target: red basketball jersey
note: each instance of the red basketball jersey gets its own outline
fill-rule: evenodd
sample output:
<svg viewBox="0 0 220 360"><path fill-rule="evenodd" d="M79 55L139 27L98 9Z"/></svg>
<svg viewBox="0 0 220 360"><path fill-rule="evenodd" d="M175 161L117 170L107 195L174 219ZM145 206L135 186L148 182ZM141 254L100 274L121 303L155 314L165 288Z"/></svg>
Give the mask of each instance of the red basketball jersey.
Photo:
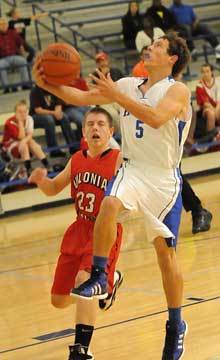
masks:
<svg viewBox="0 0 220 360"><path fill-rule="evenodd" d="M79 151L72 157L71 164L71 195L75 202L75 206L77 214L82 217L84 216L93 219L97 216L99 211L101 202L104 196L109 181L114 175L117 160L120 150L116 149L109 149L93 159L86 151Z"/></svg>

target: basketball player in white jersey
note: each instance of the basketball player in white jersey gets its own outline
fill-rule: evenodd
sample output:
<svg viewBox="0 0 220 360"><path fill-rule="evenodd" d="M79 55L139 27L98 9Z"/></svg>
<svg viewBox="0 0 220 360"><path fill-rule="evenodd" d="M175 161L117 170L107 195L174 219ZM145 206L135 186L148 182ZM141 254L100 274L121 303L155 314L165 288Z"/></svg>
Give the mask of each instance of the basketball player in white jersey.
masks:
<svg viewBox="0 0 220 360"><path fill-rule="evenodd" d="M190 93L187 87L181 82L175 82L172 77L184 70L190 59L189 52L185 41L174 33L168 33L154 42L149 48L144 60L150 76L146 79L126 78L119 80L115 84L110 77L105 78L99 71L99 79L91 75L92 79L96 81L95 89L85 92L65 86L54 86L47 83L40 64L40 56L36 62L34 68L34 76L37 84L69 103L80 105L102 104L109 102L117 102L121 107L121 120L122 150L125 161L118 173L109 186L96 221L94 233L94 254L93 267L90 279L78 288L72 290L72 295L89 299L95 297L104 299L107 295L107 280L105 270L108 255L111 247L116 237L116 223L118 215L125 210L141 211L145 219L146 229L148 238L155 248L161 272L168 308L169 319L166 324L166 337L162 356L162 360L177 360L181 358L184 351L183 343L187 328L187 324L181 319L181 308L183 289L183 283L182 274L178 264L175 252L177 241L182 206L181 197L181 177L179 171L179 165L191 118Z"/></svg>

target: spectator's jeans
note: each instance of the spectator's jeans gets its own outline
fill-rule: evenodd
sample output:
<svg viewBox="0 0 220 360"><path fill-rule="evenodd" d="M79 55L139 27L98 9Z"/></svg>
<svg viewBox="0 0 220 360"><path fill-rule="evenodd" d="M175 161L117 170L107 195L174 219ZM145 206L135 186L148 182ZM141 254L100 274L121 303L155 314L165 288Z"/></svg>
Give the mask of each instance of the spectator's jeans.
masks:
<svg viewBox="0 0 220 360"><path fill-rule="evenodd" d="M12 69L17 68L20 72L21 77L21 81L24 85L25 84L29 83L29 77L27 67L27 62L25 58L19 55L11 55L13 56L9 56L0 59L0 79L3 86L7 88L9 86L7 73L7 69Z"/></svg>
<svg viewBox="0 0 220 360"><path fill-rule="evenodd" d="M199 35L204 35L206 42L207 40L214 49L219 43L216 36L214 34L208 26L208 25L198 22L195 28L193 28L189 25L181 25L180 28L184 31L186 35L184 36L187 40L187 43L190 50L192 51L195 47L192 37L194 36L195 37Z"/></svg>
<svg viewBox="0 0 220 360"><path fill-rule="evenodd" d="M82 122L84 117L86 113L90 108L91 107L81 106L83 107L71 106L64 110L64 112L67 116L71 122L75 123L77 127L76 136L76 137L79 142L82 136Z"/></svg>
<svg viewBox="0 0 220 360"><path fill-rule="evenodd" d="M48 147L58 147L58 143L56 139L55 127L56 125L60 125L67 144L70 144L76 141L73 131L72 131L69 118L64 114L63 118L60 120L56 120L52 115L40 114L34 114L32 116L34 120L34 127L37 128L43 128L45 129L46 141Z"/></svg>

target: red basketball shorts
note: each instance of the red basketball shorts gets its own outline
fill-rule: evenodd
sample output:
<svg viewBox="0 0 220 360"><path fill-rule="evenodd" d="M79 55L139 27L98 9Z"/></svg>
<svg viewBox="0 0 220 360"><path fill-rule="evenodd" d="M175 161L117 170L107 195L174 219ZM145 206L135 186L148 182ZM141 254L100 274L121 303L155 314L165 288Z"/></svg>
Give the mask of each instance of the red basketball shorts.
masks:
<svg viewBox="0 0 220 360"><path fill-rule="evenodd" d="M61 247L61 252L57 264L55 272L54 279L51 291L52 294L69 295L71 288L74 287L76 275L80 270L91 271L92 260L93 256L93 234L94 222L90 222L82 219L77 219L77 221L71 224L64 235ZM117 226L117 238L111 250L107 265L108 281L108 292L110 293L113 286L115 268L120 250L122 238L122 227L119 223Z"/></svg>

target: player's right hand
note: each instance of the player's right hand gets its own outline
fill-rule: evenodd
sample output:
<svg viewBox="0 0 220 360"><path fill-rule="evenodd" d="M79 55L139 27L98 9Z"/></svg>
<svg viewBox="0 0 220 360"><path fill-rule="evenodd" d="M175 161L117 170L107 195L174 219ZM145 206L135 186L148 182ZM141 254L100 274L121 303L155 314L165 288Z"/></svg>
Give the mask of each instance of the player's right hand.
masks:
<svg viewBox="0 0 220 360"><path fill-rule="evenodd" d="M29 183L33 183L37 184L41 182L47 175L47 170L44 168L37 168L33 170L29 178L28 177L28 181Z"/></svg>

